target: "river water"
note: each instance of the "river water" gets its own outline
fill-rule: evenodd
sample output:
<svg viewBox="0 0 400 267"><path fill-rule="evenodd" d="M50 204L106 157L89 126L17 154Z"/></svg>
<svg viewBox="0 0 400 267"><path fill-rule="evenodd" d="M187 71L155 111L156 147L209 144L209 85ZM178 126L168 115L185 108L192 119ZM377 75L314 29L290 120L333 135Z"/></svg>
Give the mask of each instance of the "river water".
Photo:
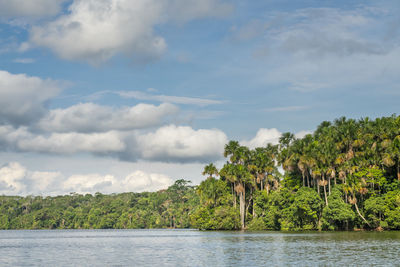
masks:
<svg viewBox="0 0 400 267"><path fill-rule="evenodd" d="M168 230L161 230L18 230L0 231L0 266L7 266L294 266L400 266L400 232L321 232L295 233L273 232L212 232L193 230Z"/></svg>

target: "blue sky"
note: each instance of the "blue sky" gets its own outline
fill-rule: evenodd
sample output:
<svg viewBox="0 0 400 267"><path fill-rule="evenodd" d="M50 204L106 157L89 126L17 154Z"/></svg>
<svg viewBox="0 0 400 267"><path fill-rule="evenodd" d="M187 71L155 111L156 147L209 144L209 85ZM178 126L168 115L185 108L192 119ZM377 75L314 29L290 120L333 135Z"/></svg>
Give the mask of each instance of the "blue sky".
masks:
<svg viewBox="0 0 400 267"><path fill-rule="evenodd" d="M397 112L400 93L400 5L398 1L241 1L206 0L200 1L170 0L166 1L144 0L127 1L121 0L59 0L5 1L0 1L0 194L59 194L71 192L111 192L156 190L167 186L176 179L185 178L197 183L202 179L200 172L205 163L212 161L223 162L221 155L224 143L232 138L252 147L276 141L280 133L290 131L301 135L314 129L321 122L343 116L354 118L388 116Z"/></svg>

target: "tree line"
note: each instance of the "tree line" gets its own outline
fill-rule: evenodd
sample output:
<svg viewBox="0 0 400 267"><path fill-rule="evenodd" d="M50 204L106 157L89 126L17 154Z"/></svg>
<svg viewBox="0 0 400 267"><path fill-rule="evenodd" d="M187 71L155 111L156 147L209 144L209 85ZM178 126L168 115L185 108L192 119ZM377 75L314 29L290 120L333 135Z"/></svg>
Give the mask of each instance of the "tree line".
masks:
<svg viewBox="0 0 400 267"><path fill-rule="evenodd" d="M49 197L34 197L0 196L0 229L29 229L150 228L195 228L209 230L324 230L383 229L400 230L400 116L394 116L372 119L366 118L356 120L343 117L330 122L323 121L313 133L297 139L293 133L283 133L277 145L268 144L264 147L250 149L233 140L225 145L224 154L227 162L219 169L212 163L205 166L203 173L207 178L197 186L191 186L188 181L181 179L167 189L156 192L83 195L73 193L65 196Z"/></svg>
<svg viewBox="0 0 400 267"><path fill-rule="evenodd" d="M209 177L200 184L197 190L200 197L201 204L193 216L193 222L196 227L202 229L307 230L346 230L358 228L369 229L400 229L400 116L393 116L374 119L364 118L359 120L340 118L331 122L323 121L312 134L308 134L302 138L297 138L291 133L284 133L279 140L279 144L252 149L242 146L236 141L231 141L225 146L224 155L228 160L219 171L212 163L206 166L203 173ZM279 166L285 171L283 175L278 170Z"/></svg>
<svg viewBox="0 0 400 267"><path fill-rule="evenodd" d="M194 187L189 185L189 181L182 179L177 181L167 189L156 192L132 193L126 193L106 195L100 193L83 195L74 193L68 195L52 197L30 196L25 197L11 196L0 196L0 229L112 229L163 228L187 228L191 226L189 215L194 208L198 206L199 200Z"/></svg>

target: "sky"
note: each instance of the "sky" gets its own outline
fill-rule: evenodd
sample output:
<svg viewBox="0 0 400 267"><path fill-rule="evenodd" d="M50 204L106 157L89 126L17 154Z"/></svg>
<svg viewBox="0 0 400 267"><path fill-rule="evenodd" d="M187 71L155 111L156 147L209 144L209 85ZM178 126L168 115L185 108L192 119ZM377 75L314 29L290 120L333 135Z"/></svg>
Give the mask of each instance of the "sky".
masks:
<svg viewBox="0 0 400 267"><path fill-rule="evenodd" d="M53 195L75 193L108 193L152 191L166 188L178 179L186 179L197 185L204 178L201 174L203 167L212 161L222 166L224 145L232 139L252 148L277 142L281 133L289 131L300 137L311 132L323 121L330 121L342 116L352 118L389 116L399 112L400 92L400 2L396 0L357 1L353 0L267 0L261 1L191 0L0 0L0 195Z"/></svg>

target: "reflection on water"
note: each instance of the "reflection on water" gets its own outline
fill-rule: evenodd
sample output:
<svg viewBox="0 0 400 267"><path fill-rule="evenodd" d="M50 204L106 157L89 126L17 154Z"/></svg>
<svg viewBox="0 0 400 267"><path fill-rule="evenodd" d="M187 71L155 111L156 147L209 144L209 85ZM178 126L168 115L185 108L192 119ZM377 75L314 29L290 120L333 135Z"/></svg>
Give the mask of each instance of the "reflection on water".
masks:
<svg viewBox="0 0 400 267"><path fill-rule="evenodd" d="M15 266L115 266L178 266L274 266L291 265L308 266L312 265L333 266L400 266L400 232L332 232L320 233L316 232L302 233L258 232L205 232L194 230L54 230L50 231L42 230L24 230L22 231L0 231L0 265Z"/></svg>

